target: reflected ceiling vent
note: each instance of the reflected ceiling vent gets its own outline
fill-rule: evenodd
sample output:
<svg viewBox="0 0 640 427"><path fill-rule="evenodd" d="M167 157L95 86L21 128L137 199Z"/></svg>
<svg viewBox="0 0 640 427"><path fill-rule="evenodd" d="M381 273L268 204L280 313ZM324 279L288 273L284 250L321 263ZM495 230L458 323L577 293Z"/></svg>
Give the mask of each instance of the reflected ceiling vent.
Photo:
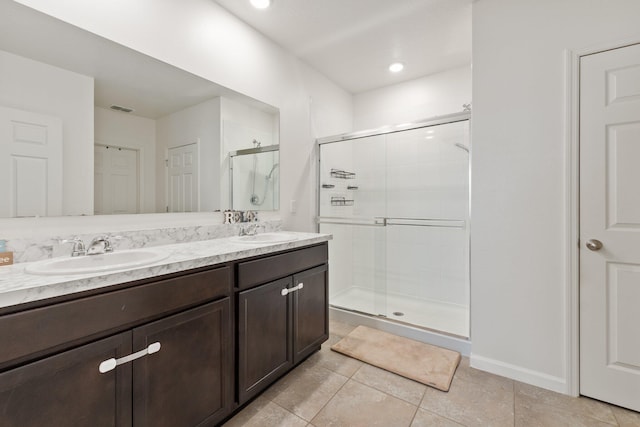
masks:
<svg viewBox="0 0 640 427"><path fill-rule="evenodd" d="M116 105L112 105L111 104L110 109L117 111L128 113L135 111L134 109L122 106Z"/></svg>

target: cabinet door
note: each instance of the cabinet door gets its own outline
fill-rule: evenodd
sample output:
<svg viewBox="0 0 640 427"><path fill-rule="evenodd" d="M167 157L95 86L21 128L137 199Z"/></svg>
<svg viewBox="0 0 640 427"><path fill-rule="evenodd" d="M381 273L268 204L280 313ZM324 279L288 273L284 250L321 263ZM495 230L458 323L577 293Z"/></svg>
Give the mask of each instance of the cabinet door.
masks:
<svg viewBox="0 0 640 427"><path fill-rule="evenodd" d="M293 293L293 330L294 364L296 364L317 349L322 343L328 339L328 289L327 266L323 265L294 275L294 287L304 286Z"/></svg>
<svg viewBox="0 0 640 427"><path fill-rule="evenodd" d="M233 393L232 388L233 375L230 303L229 297L219 301L207 304L148 324L133 330L133 349L138 351L156 342L160 342L160 350L133 362L133 388L134 392L133 411L134 426L162 427L214 425L230 413Z"/></svg>
<svg viewBox="0 0 640 427"><path fill-rule="evenodd" d="M290 297L282 294L282 290L292 286L292 279L291 277L279 280L239 293L238 298L238 354L239 402L243 403L265 388L292 366L291 333L291 316L292 310Z"/></svg>
<svg viewBox="0 0 640 427"><path fill-rule="evenodd" d="M123 357L131 352L131 333L122 333L5 372L0 374L0 425L5 427L78 426L96 427L101 426L131 426L131 365L124 365L103 374L99 372L99 364L107 359Z"/></svg>

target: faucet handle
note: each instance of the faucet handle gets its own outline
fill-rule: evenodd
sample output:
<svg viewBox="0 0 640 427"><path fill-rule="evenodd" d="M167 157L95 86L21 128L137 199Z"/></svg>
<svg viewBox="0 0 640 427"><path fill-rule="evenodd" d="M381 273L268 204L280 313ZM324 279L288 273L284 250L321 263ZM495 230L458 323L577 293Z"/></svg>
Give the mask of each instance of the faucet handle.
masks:
<svg viewBox="0 0 640 427"><path fill-rule="evenodd" d="M84 242L79 238L75 237L71 239L64 239L60 241L61 244L72 243L73 243L73 247L72 249L71 256L74 257L84 255L86 254L86 248Z"/></svg>

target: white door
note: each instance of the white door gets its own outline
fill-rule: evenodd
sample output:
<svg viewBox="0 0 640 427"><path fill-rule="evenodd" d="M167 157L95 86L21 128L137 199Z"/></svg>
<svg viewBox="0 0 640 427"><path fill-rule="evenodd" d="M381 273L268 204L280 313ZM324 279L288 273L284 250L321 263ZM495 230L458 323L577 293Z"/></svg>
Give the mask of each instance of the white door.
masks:
<svg viewBox="0 0 640 427"><path fill-rule="evenodd" d="M168 153L168 212L197 212L199 209L198 186L198 154L197 143L194 143L174 148L169 148Z"/></svg>
<svg viewBox="0 0 640 427"><path fill-rule="evenodd" d="M139 197L138 150L111 146L95 145L94 164L94 214L131 214L138 213Z"/></svg>
<svg viewBox="0 0 640 427"><path fill-rule="evenodd" d="M583 57L580 68L580 393L640 412L640 44Z"/></svg>
<svg viewBox="0 0 640 427"><path fill-rule="evenodd" d="M0 217L62 216L63 189L62 150L62 122L59 118L0 106Z"/></svg>

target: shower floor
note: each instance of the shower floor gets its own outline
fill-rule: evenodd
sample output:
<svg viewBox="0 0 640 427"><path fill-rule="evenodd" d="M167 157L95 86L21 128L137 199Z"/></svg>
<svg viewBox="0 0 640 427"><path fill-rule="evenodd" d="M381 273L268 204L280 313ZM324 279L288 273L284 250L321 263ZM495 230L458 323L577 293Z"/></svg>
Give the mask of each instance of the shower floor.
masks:
<svg viewBox="0 0 640 427"><path fill-rule="evenodd" d="M331 306L376 315L383 315L390 319L399 321L421 327L456 335L465 338L469 336L469 311L467 307L439 302L403 295L377 292L371 289L352 287L333 296L330 301ZM386 310L384 310L385 298L386 296ZM393 313L403 313L401 315Z"/></svg>

